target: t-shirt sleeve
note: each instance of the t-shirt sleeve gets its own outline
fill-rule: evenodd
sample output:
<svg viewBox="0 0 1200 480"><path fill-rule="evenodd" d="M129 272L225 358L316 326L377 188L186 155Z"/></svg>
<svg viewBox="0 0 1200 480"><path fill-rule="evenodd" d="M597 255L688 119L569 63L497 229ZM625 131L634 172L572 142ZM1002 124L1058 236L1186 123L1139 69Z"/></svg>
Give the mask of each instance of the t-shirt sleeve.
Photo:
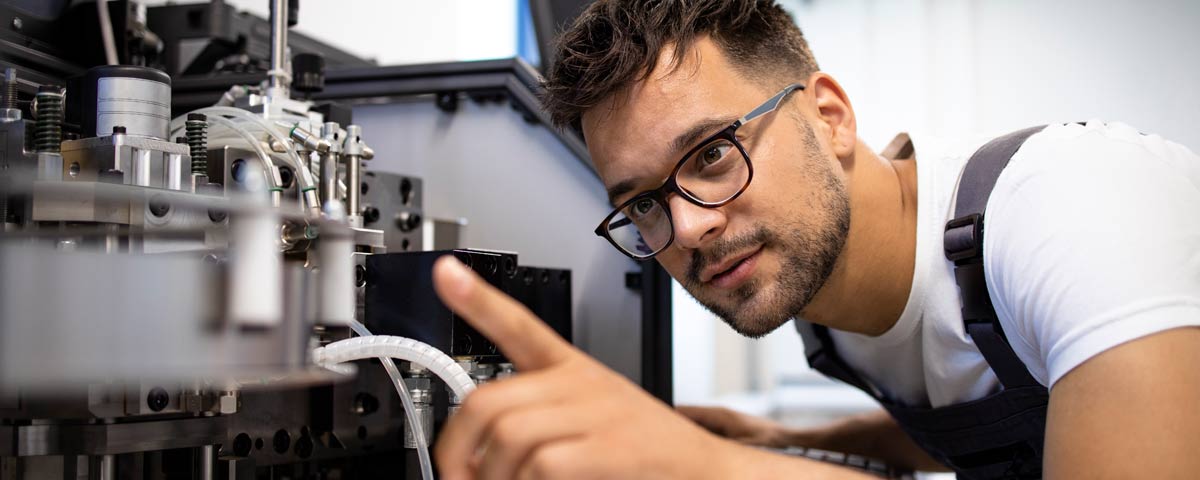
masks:
<svg viewBox="0 0 1200 480"><path fill-rule="evenodd" d="M1105 350L1140 337L1175 328L1200 325L1200 158L1185 148L1155 136L1145 136L1125 125L1091 122L1087 125L1057 125L1029 139L1001 176L990 198L986 214L984 255L988 287L1002 325L1016 353L1039 381L1050 387L1072 369Z"/></svg>

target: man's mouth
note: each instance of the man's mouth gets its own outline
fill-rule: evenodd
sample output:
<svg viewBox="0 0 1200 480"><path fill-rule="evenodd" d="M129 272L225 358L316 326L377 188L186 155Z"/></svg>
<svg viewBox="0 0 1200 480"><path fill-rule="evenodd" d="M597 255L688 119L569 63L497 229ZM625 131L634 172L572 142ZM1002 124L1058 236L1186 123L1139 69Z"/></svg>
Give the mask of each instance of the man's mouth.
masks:
<svg viewBox="0 0 1200 480"><path fill-rule="evenodd" d="M762 248L760 247L729 257L725 260L704 270L701 277L702 283L723 289L735 287L745 281L753 271Z"/></svg>

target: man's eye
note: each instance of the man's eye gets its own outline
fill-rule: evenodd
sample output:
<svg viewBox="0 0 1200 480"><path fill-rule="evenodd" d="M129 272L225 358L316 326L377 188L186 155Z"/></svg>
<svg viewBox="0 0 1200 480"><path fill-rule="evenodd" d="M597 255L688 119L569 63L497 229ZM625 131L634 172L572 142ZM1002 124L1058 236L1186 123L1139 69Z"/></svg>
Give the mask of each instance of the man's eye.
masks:
<svg viewBox="0 0 1200 480"><path fill-rule="evenodd" d="M633 204L631 209L636 216L643 216L649 213L654 207L655 202L650 199L643 199L638 201Z"/></svg>
<svg viewBox="0 0 1200 480"><path fill-rule="evenodd" d="M732 147L731 145L722 143L723 144L716 144L706 147L700 156L701 167L713 165L725 157Z"/></svg>

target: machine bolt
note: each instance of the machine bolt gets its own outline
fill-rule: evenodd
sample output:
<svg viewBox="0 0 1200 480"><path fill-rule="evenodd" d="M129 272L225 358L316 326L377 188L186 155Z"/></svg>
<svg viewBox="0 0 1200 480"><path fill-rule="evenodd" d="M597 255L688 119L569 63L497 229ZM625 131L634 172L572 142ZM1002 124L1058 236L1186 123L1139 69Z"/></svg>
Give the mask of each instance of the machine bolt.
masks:
<svg viewBox="0 0 1200 480"><path fill-rule="evenodd" d="M380 218L381 214L380 210L376 207L372 206L368 206L362 211L363 220L365 224L371 224L378 221Z"/></svg>
<svg viewBox="0 0 1200 480"><path fill-rule="evenodd" d="M234 455L241 457L246 457L251 453L252 443L250 436L246 433L243 432L238 434L235 438L232 446Z"/></svg>
<svg viewBox="0 0 1200 480"><path fill-rule="evenodd" d="M418 213L402 212L396 216L396 226L403 232L409 232L418 228L421 223L421 217Z"/></svg>
<svg viewBox="0 0 1200 480"><path fill-rule="evenodd" d="M156 195L150 199L148 208L152 214L156 217L162 218L168 214L170 210L170 203L161 197Z"/></svg>
<svg viewBox="0 0 1200 480"><path fill-rule="evenodd" d="M287 454L288 449L292 448L292 435L282 428L275 433L275 438L271 438L271 448L274 448L276 453L282 455Z"/></svg>
<svg viewBox="0 0 1200 480"><path fill-rule="evenodd" d="M295 451L296 455L303 459L309 458L313 453L315 445L311 437L306 435L297 440L295 446Z"/></svg>
<svg viewBox="0 0 1200 480"><path fill-rule="evenodd" d="M149 408L155 412L159 412L165 409L169 402L169 395L162 387L153 387L148 393L146 401Z"/></svg>
<svg viewBox="0 0 1200 480"><path fill-rule="evenodd" d="M279 454L284 454L291 448L291 441L290 434L284 429L280 429L274 434L272 442L274 451Z"/></svg>
<svg viewBox="0 0 1200 480"><path fill-rule="evenodd" d="M365 266L361 265L355 265L355 283L356 287L361 287L365 286L366 282L366 270Z"/></svg>
<svg viewBox="0 0 1200 480"><path fill-rule="evenodd" d="M4 108L13 109L17 108L18 94L18 83L16 77L16 71L12 68L6 68L4 74L2 96L0 99L0 108Z"/></svg>

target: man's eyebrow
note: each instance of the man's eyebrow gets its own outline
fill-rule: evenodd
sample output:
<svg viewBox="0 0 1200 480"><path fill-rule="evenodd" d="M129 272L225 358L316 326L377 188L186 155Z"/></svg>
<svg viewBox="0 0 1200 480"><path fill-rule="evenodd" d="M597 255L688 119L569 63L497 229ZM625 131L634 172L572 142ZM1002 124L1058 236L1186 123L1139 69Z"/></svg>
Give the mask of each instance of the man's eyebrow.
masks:
<svg viewBox="0 0 1200 480"><path fill-rule="evenodd" d="M632 179L628 179L619 182L607 190L609 203L615 207L616 207L615 199L622 195L627 194L635 188L637 181Z"/></svg>
<svg viewBox="0 0 1200 480"><path fill-rule="evenodd" d="M720 118L711 118L702 120L694 124L687 130L679 135L671 142L670 146L671 152L681 152L690 147L704 136L713 133L717 128L731 126L737 117L722 117Z"/></svg>
<svg viewBox="0 0 1200 480"><path fill-rule="evenodd" d="M687 130L676 137L670 144L670 153L680 153L690 147L704 136L712 133L718 128L731 125L737 118L729 117L704 119L694 124ZM610 205L616 206L615 199L633 190L637 184L637 179L626 179L615 184L607 190Z"/></svg>

